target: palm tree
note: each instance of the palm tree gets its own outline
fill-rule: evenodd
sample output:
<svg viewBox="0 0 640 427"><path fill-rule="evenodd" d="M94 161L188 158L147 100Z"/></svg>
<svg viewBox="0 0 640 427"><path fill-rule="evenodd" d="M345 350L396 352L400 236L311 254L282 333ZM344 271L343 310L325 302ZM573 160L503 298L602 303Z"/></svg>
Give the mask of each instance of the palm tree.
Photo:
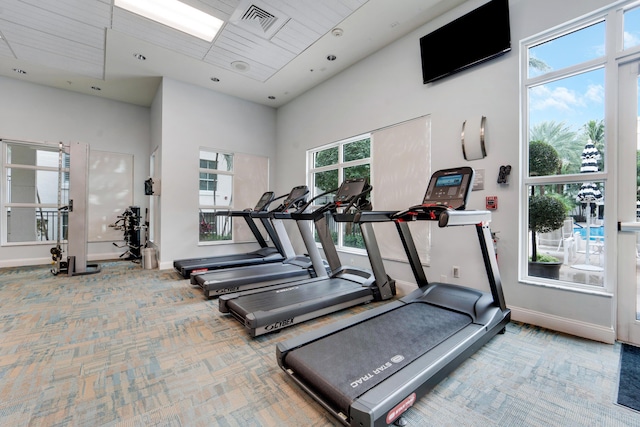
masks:
<svg viewBox="0 0 640 427"><path fill-rule="evenodd" d="M529 139L532 141L541 141L549 144L555 148L561 161L559 173L562 174L575 173L579 173L580 166L581 162L580 155L584 143L579 140L575 132L564 122L548 121L544 121L534 126L530 131Z"/></svg>
<svg viewBox="0 0 640 427"><path fill-rule="evenodd" d="M544 61L534 57L530 57L529 60L529 67L544 72L551 70L551 67L545 62Z"/></svg>

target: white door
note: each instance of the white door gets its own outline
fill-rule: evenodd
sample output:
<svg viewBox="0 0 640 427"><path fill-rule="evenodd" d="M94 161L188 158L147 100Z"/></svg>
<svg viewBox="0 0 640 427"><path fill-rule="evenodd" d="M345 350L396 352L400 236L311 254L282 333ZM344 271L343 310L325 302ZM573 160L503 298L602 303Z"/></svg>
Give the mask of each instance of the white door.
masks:
<svg viewBox="0 0 640 427"><path fill-rule="evenodd" d="M618 271L617 298L617 339L640 346L640 205L637 204L640 179L637 164L640 159L639 118L640 110L639 106L640 58L621 65L619 69L619 78L618 97L619 101L618 146L618 215L619 227L617 249Z"/></svg>

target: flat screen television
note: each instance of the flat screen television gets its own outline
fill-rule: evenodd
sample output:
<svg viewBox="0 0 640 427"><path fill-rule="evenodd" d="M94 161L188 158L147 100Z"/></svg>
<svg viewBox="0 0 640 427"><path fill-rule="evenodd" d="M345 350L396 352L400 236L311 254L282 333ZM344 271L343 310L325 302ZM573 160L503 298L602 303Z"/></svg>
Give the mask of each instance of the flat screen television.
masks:
<svg viewBox="0 0 640 427"><path fill-rule="evenodd" d="M420 43L423 79L423 83L429 83L501 55L511 50L511 43L508 0L492 0L487 3L451 22L422 37Z"/></svg>

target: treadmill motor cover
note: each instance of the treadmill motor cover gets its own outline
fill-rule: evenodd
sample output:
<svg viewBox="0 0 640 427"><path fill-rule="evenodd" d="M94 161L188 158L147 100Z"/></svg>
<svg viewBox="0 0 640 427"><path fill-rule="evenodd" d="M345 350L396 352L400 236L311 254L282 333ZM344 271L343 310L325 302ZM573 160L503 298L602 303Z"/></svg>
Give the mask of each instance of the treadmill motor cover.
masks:
<svg viewBox="0 0 640 427"><path fill-rule="evenodd" d="M472 322L471 317L466 314L438 307L422 302L414 302L347 328L291 351L286 355L285 364L289 368L307 384L315 384L315 391L337 406L337 410L348 415L351 402Z"/></svg>

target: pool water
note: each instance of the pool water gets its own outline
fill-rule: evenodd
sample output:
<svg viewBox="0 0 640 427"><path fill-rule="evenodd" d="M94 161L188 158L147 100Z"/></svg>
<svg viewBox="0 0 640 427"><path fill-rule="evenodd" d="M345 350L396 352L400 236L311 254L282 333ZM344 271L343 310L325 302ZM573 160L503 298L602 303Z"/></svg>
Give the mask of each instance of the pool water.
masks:
<svg viewBox="0 0 640 427"><path fill-rule="evenodd" d="M591 226L590 229L590 237L603 237L604 235L604 227L602 226ZM574 227L574 232L579 232L582 238L586 238L586 236L587 228L585 227L579 228L581 227Z"/></svg>

